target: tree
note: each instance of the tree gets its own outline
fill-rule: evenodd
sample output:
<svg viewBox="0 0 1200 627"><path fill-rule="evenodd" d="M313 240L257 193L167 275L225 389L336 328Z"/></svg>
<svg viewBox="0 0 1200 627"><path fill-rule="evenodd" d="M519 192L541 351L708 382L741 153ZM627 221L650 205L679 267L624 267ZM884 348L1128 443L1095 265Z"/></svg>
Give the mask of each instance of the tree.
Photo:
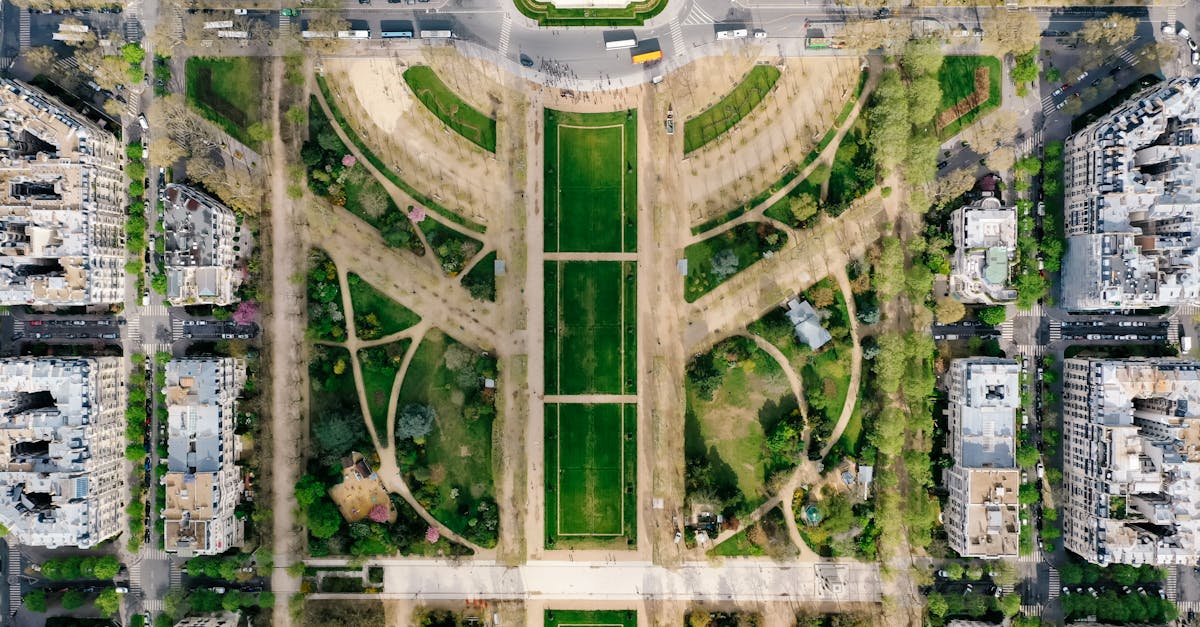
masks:
<svg viewBox="0 0 1200 627"><path fill-rule="evenodd" d="M146 449L140 444L131 444L126 449L126 459L137 462L142 461L146 456Z"/></svg>
<svg viewBox="0 0 1200 627"><path fill-rule="evenodd" d="M1002 305L996 305L981 309L977 314L978 320L990 326L998 326L1006 321L1007 313L1006 307Z"/></svg>
<svg viewBox="0 0 1200 627"><path fill-rule="evenodd" d="M334 504L329 499L321 499L310 506L306 511L306 519L310 533L315 537L323 539L331 537L337 533L343 523L343 517Z"/></svg>
<svg viewBox="0 0 1200 627"><path fill-rule="evenodd" d="M1005 142L1009 141L1016 135L1018 127L1018 118L1016 112L1007 109L990 113L973 126L970 132L971 141L975 150L981 154L985 154Z"/></svg>
<svg viewBox="0 0 1200 627"><path fill-rule="evenodd" d="M271 131L263 122L255 122L246 129L247 135L251 142L261 144L265 142L271 138Z"/></svg>
<svg viewBox="0 0 1200 627"><path fill-rule="evenodd" d="M406 405L397 417L396 426L396 436L397 440L409 439L420 440L431 431L437 414L431 406L417 403L411 403Z"/></svg>
<svg viewBox="0 0 1200 627"><path fill-rule="evenodd" d="M942 92L941 87L936 75L923 75L911 81L908 88L908 108L910 121L913 125L920 126L930 123L938 113L941 106Z"/></svg>
<svg viewBox="0 0 1200 627"><path fill-rule="evenodd" d="M362 439L363 422L361 416L346 412L327 415L312 426L313 437L318 449L318 453L322 460L329 464L337 463L339 459L351 451Z"/></svg>
<svg viewBox="0 0 1200 627"><path fill-rule="evenodd" d="M737 254L731 249L721 249L710 261L711 270L713 275L719 280L723 280L737 273L740 268L740 262Z"/></svg>
<svg viewBox="0 0 1200 627"><path fill-rule="evenodd" d="M1009 594L1001 597L998 603L998 608L1006 617L1010 617L1014 616L1020 612L1020 596L1016 594Z"/></svg>
<svg viewBox="0 0 1200 627"><path fill-rule="evenodd" d="M976 181L973 171L960 168L937 177L930 185L931 202L943 207L972 189Z"/></svg>
<svg viewBox="0 0 1200 627"><path fill-rule="evenodd" d="M37 46L29 49L23 53L23 57L27 66L36 74L43 74L52 68L58 57L52 48L48 46Z"/></svg>
<svg viewBox="0 0 1200 627"><path fill-rule="evenodd" d="M1040 493L1036 485L1029 483L1020 484L1019 491L1019 502L1023 505L1029 505L1038 501L1040 497Z"/></svg>
<svg viewBox="0 0 1200 627"><path fill-rule="evenodd" d="M108 588L99 593L94 602L95 606L103 616L108 617L114 616L119 611L122 597L114 588Z"/></svg>
<svg viewBox="0 0 1200 627"><path fill-rule="evenodd" d="M966 311L965 306L959 301L952 297L938 298L935 313L937 321L941 324L947 324L957 322L963 319Z"/></svg>
<svg viewBox="0 0 1200 627"><path fill-rule="evenodd" d="M881 20L867 19L869 20L854 20L846 22L840 36L847 47L859 49L874 49L883 47L893 41L895 34L891 24Z"/></svg>
<svg viewBox="0 0 1200 627"><path fill-rule="evenodd" d="M1014 83L1020 86L1035 81L1038 75L1037 56L1039 51L1037 46L1025 52L1017 55L1015 64L1009 75Z"/></svg>
<svg viewBox="0 0 1200 627"><path fill-rule="evenodd" d="M47 609L46 593L44 589L35 589L29 591L22 597L22 601L25 608L36 613L45 613Z"/></svg>
<svg viewBox="0 0 1200 627"><path fill-rule="evenodd" d="M984 21L982 27L984 31L983 45L992 54L1000 56L1023 53L1037 47L1040 43L1041 28L1035 15L1025 11L992 11Z"/></svg>
<svg viewBox="0 0 1200 627"><path fill-rule="evenodd" d="M931 616L944 617L948 609L948 604L945 598L941 593L933 592L927 596L927 609Z"/></svg>
<svg viewBox="0 0 1200 627"><path fill-rule="evenodd" d="M817 214L819 208L816 200L811 194L802 194L788 199L788 208L791 218L791 225L798 228L803 226L808 220Z"/></svg>
<svg viewBox="0 0 1200 627"><path fill-rule="evenodd" d="M1006 146L997 148L989 153L986 158L987 167L994 172L1003 173L1012 168L1015 161L1015 155L1011 148Z"/></svg>
<svg viewBox="0 0 1200 627"><path fill-rule="evenodd" d="M120 562L117 557L110 555L104 555L97 559L92 569L92 576L97 579L111 579L117 575L121 566ZM138 518L142 517L139 514Z"/></svg>
<svg viewBox="0 0 1200 627"><path fill-rule="evenodd" d="M145 57L145 52L138 43L128 43L121 47L121 54L124 61L131 66L141 66Z"/></svg>
<svg viewBox="0 0 1200 627"><path fill-rule="evenodd" d="M1088 20L1084 23L1079 32L1080 37L1089 44L1111 47L1125 43L1133 39L1136 31L1138 20L1131 16L1114 13L1105 17Z"/></svg>
<svg viewBox="0 0 1200 627"><path fill-rule="evenodd" d="M911 40L906 43L903 54L900 60L901 66L907 76L911 78L936 75L942 66L944 59L940 41L932 38Z"/></svg>
<svg viewBox="0 0 1200 627"><path fill-rule="evenodd" d="M1018 465L1024 468L1031 468L1035 466L1039 458L1039 452L1035 446L1028 444L1022 444L1016 450L1015 457Z"/></svg>
<svg viewBox="0 0 1200 627"><path fill-rule="evenodd" d="M875 157L882 171L892 169L901 162L907 153L911 127L908 109L907 91L901 80L899 73L894 70L887 70L883 74L873 95L870 108L867 113L870 140L875 152Z"/></svg>
<svg viewBox="0 0 1200 627"><path fill-rule="evenodd" d="M292 124L298 127L306 126L308 117L306 108L300 105L294 105L289 107L285 113L285 118Z"/></svg>
<svg viewBox="0 0 1200 627"><path fill-rule="evenodd" d="M326 494L326 489L323 483L310 474L305 474L295 486L295 496L298 504L302 509L310 506L321 498Z"/></svg>
<svg viewBox="0 0 1200 627"><path fill-rule="evenodd" d="M962 578L964 573L964 567L960 562L954 561L946 564L943 570L944 570L948 579L953 580L958 580Z"/></svg>
<svg viewBox="0 0 1200 627"><path fill-rule="evenodd" d="M84 594L77 590L67 590L61 599L61 605L63 609L70 611L77 609L83 606L85 599Z"/></svg>

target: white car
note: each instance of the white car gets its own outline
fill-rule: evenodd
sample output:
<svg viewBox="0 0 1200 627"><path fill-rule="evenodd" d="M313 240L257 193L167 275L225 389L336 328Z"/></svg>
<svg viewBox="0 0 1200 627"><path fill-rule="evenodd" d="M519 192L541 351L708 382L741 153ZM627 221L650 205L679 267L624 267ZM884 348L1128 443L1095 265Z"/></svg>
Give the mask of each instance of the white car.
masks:
<svg viewBox="0 0 1200 627"><path fill-rule="evenodd" d="M247 15L248 12L247 9L234 9L234 14L237 15Z"/></svg>
<svg viewBox="0 0 1200 627"><path fill-rule="evenodd" d="M1086 71L1083 72L1083 73L1079 75L1076 82L1081 82L1090 74Z"/></svg>
<svg viewBox="0 0 1200 627"><path fill-rule="evenodd" d="M1067 102L1065 100L1056 104L1056 109L1061 110Z"/></svg>
<svg viewBox="0 0 1200 627"><path fill-rule="evenodd" d="M1062 88L1061 87L1056 89L1055 90L1052 95L1056 97L1062 94L1063 92Z"/></svg>
<svg viewBox="0 0 1200 627"><path fill-rule="evenodd" d="M761 39L762 38L766 38L767 34L765 30L757 29L753 31L753 37Z"/></svg>
<svg viewBox="0 0 1200 627"><path fill-rule="evenodd" d="M1193 52L1191 58L1192 63L1195 65L1200 65L1200 52Z"/></svg>
<svg viewBox="0 0 1200 627"><path fill-rule="evenodd" d="M1168 24L1164 24L1161 29L1163 34L1170 36L1175 34L1175 29L1173 25Z"/></svg>
<svg viewBox="0 0 1200 627"><path fill-rule="evenodd" d="M1190 38L1190 32L1185 28L1181 28L1177 33L1179 37L1186 38L1184 39Z"/></svg>
<svg viewBox="0 0 1200 627"><path fill-rule="evenodd" d="M1190 50L1194 52L1198 50L1198 47L1196 42L1192 39L1188 39L1187 42L1188 45Z"/></svg>

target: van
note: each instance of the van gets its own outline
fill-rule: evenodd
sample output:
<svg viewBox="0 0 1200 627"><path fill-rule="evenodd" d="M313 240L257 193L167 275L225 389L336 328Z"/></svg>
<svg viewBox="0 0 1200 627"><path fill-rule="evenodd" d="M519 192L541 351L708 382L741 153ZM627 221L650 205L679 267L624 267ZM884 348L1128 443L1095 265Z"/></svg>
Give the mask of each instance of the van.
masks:
<svg viewBox="0 0 1200 627"><path fill-rule="evenodd" d="M139 114L138 119L139 124L143 131L148 131L148 122L144 114Z"/></svg>

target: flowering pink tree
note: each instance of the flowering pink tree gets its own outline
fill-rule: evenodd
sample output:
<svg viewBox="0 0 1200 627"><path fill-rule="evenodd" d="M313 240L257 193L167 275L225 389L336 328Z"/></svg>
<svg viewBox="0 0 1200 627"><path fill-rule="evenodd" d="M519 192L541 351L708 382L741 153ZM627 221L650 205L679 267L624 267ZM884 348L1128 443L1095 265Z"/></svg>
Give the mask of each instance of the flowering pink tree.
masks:
<svg viewBox="0 0 1200 627"><path fill-rule="evenodd" d="M418 223L422 221L426 218L426 212L424 208L420 206L415 206L409 211L408 217L414 222Z"/></svg>
<svg viewBox="0 0 1200 627"><path fill-rule="evenodd" d="M388 521L388 511L386 507L381 504L375 504L370 511L369 516L370 520L381 523Z"/></svg>
<svg viewBox="0 0 1200 627"><path fill-rule="evenodd" d="M341 162L343 166L348 167L353 167L357 162L357 158L350 154L347 154L343 157Z"/></svg>
<svg viewBox="0 0 1200 627"><path fill-rule="evenodd" d="M239 325L247 325L253 322L258 316L259 312L259 308L255 302L251 301L242 301L238 306L232 316L233 321Z"/></svg>
<svg viewBox="0 0 1200 627"><path fill-rule="evenodd" d="M427 530L425 537L426 541L431 544L436 543L440 538L440 532L436 526L430 526Z"/></svg>

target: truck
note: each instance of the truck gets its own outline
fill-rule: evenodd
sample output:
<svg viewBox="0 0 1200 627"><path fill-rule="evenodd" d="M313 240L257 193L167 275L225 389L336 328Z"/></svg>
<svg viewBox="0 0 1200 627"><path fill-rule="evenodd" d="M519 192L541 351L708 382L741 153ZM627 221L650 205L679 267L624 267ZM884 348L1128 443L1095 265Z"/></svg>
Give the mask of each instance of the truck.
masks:
<svg viewBox="0 0 1200 627"><path fill-rule="evenodd" d="M674 115L673 106L669 105L667 113L665 122L666 128L666 133L669 135L673 135L675 130L675 120Z"/></svg>
<svg viewBox="0 0 1200 627"><path fill-rule="evenodd" d="M632 62L636 64L646 63L660 60L664 57L662 52L659 48L658 50L651 50L633 54L632 57Z"/></svg>

